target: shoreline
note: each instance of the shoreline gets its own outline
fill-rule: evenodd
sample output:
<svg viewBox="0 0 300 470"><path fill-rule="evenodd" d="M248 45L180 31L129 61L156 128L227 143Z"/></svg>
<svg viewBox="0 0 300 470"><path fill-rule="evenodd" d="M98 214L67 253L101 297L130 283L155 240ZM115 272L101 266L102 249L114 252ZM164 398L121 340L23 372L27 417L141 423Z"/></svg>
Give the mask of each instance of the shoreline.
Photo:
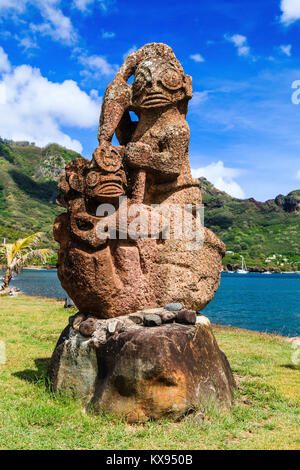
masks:
<svg viewBox="0 0 300 470"><path fill-rule="evenodd" d="M232 331L244 333L251 334L251 333L256 335L270 337L288 342L291 342L296 341L300 343L300 336L284 336L274 333L269 333L256 330L252 330L244 328L232 326L230 325L226 325L211 323L213 329L222 330Z"/></svg>
<svg viewBox="0 0 300 470"><path fill-rule="evenodd" d="M295 340L300 343L300 336L284 336L277 333L270 333L262 331L249 329L245 328L237 327L233 325L229 325L219 324L211 322L212 327L220 330L235 331L243 333L251 334L270 337L280 339L289 342L291 342ZM18 297L33 298L39 299L44 301L48 301L52 303L54 301L58 303L64 303L66 298L49 297L33 295L33 296L19 292L17 296L6 296L6 298L11 298L17 299ZM69 307L65 309L67 314L69 308L74 308L76 311L76 307ZM200 313L200 315L207 316Z"/></svg>
<svg viewBox="0 0 300 470"><path fill-rule="evenodd" d="M255 270L252 270L248 271L244 274L273 274L271 275L280 274L300 274L300 271L274 271L276 272L268 271ZM225 270L224 269L220 272L228 274L242 274L244 273L240 273L236 270L237 271L233 271Z"/></svg>
<svg viewBox="0 0 300 470"><path fill-rule="evenodd" d="M247 274L273 274L300 274L300 271L278 271L274 272L270 271L252 270L247 272ZM21 269L24 270L39 270L52 271L57 270L56 266L27 266ZM232 274L241 274L237 272L239 271L230 271L222 269L221 273Z"/></svg>
<svg viewBox="0 0 300 470"><path fill-rule="evenodd" d="M48 271L57 270L56 266L25 266L27 267L23 267L22 270L46 270Z"/></svg>

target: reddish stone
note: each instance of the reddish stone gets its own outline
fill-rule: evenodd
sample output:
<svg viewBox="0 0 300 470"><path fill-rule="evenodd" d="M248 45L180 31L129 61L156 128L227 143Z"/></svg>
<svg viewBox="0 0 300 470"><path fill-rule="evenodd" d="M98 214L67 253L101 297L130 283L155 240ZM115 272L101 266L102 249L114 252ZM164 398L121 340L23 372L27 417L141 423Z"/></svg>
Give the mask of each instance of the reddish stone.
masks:
<svg viewBox="0 0 300 470"><path fill-rule="evenodd" d="M121 239L124 228L121 222L116 225L116 241L107 234L100 239L97 230L100 221L107 227L112 219L109 215L99 215L96 208L103 203L111 203L117 212L117 216L127 214L133 203L140 203L143 210L149 213L152 203L158 205L159 209L171 205L200 204L202 199L198 181L192 178L189 163L189 128L186 118L188 102L192 96L192 80L183 70L170 47L152 42L127 57L119 72L106 91L102 106L99 128L99 146L95 151L91 162L85 159L77 159L68 164L64 175L60 177L58 203L67 208L67 212L56 219L54 226L54 237L60 244L58 263L58 275L63 287L82 313L108 318L130 313L148 307L159 307L174 301L182 303L186 309L201 310L212 299L219 285L225 246L213 233L205 229L203 246L195 250L189 250L190 240L174 238L174 228L171 226L171 239L165 240L160 236L166 223L165 218L157 212L152 215L153 220L160 220L162 225L157 230L157 238L149 239L151 220L141 229L142 239ZM134 111L139 118L138 122L132 122L128 111ZM111 141L115 133L121 146L112 146ZM128 201L120 203L119 196L128 196ZM133 74L134 80L132 86L126 82ZM129 217L125 227L128 228L133 219Z"/></svg>

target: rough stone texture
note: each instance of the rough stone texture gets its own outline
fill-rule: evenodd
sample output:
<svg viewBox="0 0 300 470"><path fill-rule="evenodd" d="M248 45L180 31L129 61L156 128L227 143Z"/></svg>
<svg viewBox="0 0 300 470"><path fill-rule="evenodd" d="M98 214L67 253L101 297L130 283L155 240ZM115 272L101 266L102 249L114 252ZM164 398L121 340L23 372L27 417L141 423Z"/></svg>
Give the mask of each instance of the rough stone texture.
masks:
<svg viewBox="0 0 300 470"><path fill-rule="evenodd" d="M164 312L164 308L162 307L160 308L151 308L153 309L147 308L142 310L142 313L145 314L155 314L159 315L163 313Z"/></svg>
<svg viewBox="0 0 300 470"><path fill-rule="evenodd" d="M161 317L159 315L155 314L146 314L144 317L144 325L150 327L156 326L160 326L162 323Z"/></svg>
<svg viewBox="0 0 300 470"><path fill-rule="evenodd" d="M176 313L176 322L186 324L196 324L197 316L196 312L191 310L182 310Z"/></svg>
<svg viewBox="0 0 300 470"><path fill-rule="evenodd" d="M183 307L182 304L178 303L169 303L171 304L166 304L164 308L169 311L174 312L180 311Z"/></svg>
<svg viewBox="0 0 300 470"><path fill-rule="evenodd" d="M88 319L80 323L79 330L80 334L86 337L92 336L92 335L96 329L96 320L92 318L88 318Z"/></svg>
<svg viewBox="0 0 300 470"><path fill-rule="evenodd" d="M89 401L94 396L96 383L98 374L98 366L95 346L93 340L85 338L70 327L60 339L52 356L48 372L49 377L54 391L64 390L68 390L79 396L85 401Z"/></svg>
<svg viewBox="0 0 300 470"><path fill-rule="evenodd" d="M58 275L62 285L81 313L94 315L100 318L111 318L149 308L160 307L175 300L181 303L185 309L202 310L212 298L219 285L222 261L225 251L224 245L210 230L204 229L204 243L202 248L192 249L192 240L174 238L174 228L171 223L171 239L163 240L162 233L167 221L159 211L176 203L182 208L186 204L191 204L194 209L202 200L198 180L192 179L189 163L189 127L186 120L188 102L192 95L192 80L183 70L171 49L163 44L151 43L129 55L114 79L107 88L103 102L99 126L99 146L94 152L92 161L84 159L76 159L67 165L64 174L60 176L58 204L68 209L55 220L54 235L60 246L58 261ZM151 211L151 220L158 220L157 238L149 239L151 222L140 228L140 234L147 238L136 239L130 236L122 240L122 235L133 220L129 213L133 203L139 203L142 212L149 214L151 204L158 204L158 211ZM101 238L98 231L99 225L109 226L112 220L109 214L98 214L97 207L102 203L112 204L117 212L116 240L108 233ZM138 122L132 122L128 111L134 111L139 118ZM111 146L114 133L120 142L120 146ZM134 80L132 86L126 82L133 74ZM127 196L127 201L119 200L120 196Z"/></svg>
<svg viewBox="0 0 300 470"><path fill-rule="evenodd" d="M79 331L79 328L82 322L84 322L86 320L86 316L83 314L78 312L75 316L69 318L73 318L73 322L72 320L71 325L76 331Z"/></svg>
<svg viewBox="0 0 300 470"><path fill-rule="evenodd" d="M163 323L171 323L175 321L176 315L174 312L165 311L160 315Z"/></svg>
<svg viewBox="0 0 300 470"><path fill-rule="evenodd" d="M107 329L108 333L112 335L113 334L116 332L118 332L122 327L122 323L117 320L118 319L112 319L114 320L110 320L107 325Z"/></svg>
<svg viewBox="0 0 300 470"><path fill-rule="evenodd" d="M197 315L196 322L196 324L208 325L209 327L210 323L210 320L206 317L203 315Z"/></svg>
<svg viewBox="0 0 300 470"><path fill-rule="evenodd" d="M134 313L129 315L129 320L130 320L137 324L143 324L144 319L144 315L141 313Z"/></svg>
<svg viewBox="0 0 300 470"><path fill-rule="evenodd" d="M232 390L235 384L226 356L218 347L210 325L201 324L194 326L171 324L150 328L136 325L117 332L102 342L95 341L100 330L96 330L91 338L85 338L68 326L53 353L49 369L49 375L54 391L63 390L70 390L81 396L85 404L99 414L103 409L124 417L130 422L134 422L165 417L176 419L204 404L213 401L219 406L230 407L232 400Z"/></svg>

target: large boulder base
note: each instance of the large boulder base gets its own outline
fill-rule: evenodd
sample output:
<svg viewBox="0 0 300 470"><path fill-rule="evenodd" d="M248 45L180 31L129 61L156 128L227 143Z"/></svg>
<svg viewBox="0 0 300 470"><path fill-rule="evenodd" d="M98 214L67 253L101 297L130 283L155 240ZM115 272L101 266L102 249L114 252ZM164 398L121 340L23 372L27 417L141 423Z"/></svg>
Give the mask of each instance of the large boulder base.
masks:
<svg viewBox="0 0 300 470"><path fill-rule="evenodd" d="M53 354L49 369L49 375L54 391L71 390L81 397L88 408L96 413L104 411L125 417L129 422L136 422L167 417L175 420L205 404L213 402L218 406L229 408L233 397L232 391L235 385L231 369L224 353L219 349L208 320L201 316L202 322L192 325L166 324L152 328L136 325L119 331L107 337L107 341L98 342L95 337L84 337L70 326L64 330Z"/></svg>

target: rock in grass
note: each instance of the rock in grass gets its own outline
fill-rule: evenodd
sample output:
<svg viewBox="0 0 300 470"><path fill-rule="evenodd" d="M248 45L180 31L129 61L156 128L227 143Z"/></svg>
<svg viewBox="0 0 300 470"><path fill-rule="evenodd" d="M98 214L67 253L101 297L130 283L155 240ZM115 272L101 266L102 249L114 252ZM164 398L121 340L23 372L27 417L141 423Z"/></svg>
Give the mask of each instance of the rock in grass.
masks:
<svg viewBox="0 0 300 470"><path fill-rule="evenodd" d="M197 316L195 311L191 310L182 310L178 312L177 313L176 318L176 322L178 323L194 325L196 322Z"/></svg>
<svg viewBox="0 0 300 470"><path fill-rule="evenodd" d="M159 326L162 324L162 321L160 316L156 314L148 314L144 315L144 325L148 327L152 327Z"/></svg>
<svg viewBox="0 0 300 470"><path fill-rule="evenodd" d="M202 424L204 422L205 418L205 416L203 412L198 412L198 414L197 412L193 418L193 421L197 424Z"/></svg>
<svg viewBox="0 0 300 470"><path fill-rule="evenodd" d="M167 310L170 311L179 311L183 309L183 307L181 303L169 303L171 304L167 304L163 307Z"/></svg>
<svg viewBox="0 0 300 470"><path fill-rule="evenodd" d="M95 413L111 412L124 417L130 422L136 422L164 418L177 420L192 410L202 411L201 407L206 403L212 403L229 408L233 397L234 379L225 355L219 348L213 334L211 326L201 325L194 326L175 324L162 325L158 328L148 328L135 325L125 330L120 334L109 335L105 324L98 322L97 329L91 338L86 338L69 327L64 330L52 356L48 373L53 391L68 390L82 397L84 403ZM201 415L195 418L195 423L201 423L202 419Z"/></svg>
<svg viewBox="0 0 300 470"><path fill-rule="evenodd" d="M177 420L193 409L199 409L203 403L215 403L229 409L232 401L232 390L234 386L234 380L228 363L224 360L215 340L211 329L201 325L197 327L175 324L154 328L148 328L130 329L120 335L111 335L104 347L100 347L97 354L101 359L101 365L105 374L100 385L101 393L96 392L90 403L94 413L113 412L121 416L126 416L126 421L133 422L164 418ZM198 416L198 422L201 422L201 416Z"/></svg>

